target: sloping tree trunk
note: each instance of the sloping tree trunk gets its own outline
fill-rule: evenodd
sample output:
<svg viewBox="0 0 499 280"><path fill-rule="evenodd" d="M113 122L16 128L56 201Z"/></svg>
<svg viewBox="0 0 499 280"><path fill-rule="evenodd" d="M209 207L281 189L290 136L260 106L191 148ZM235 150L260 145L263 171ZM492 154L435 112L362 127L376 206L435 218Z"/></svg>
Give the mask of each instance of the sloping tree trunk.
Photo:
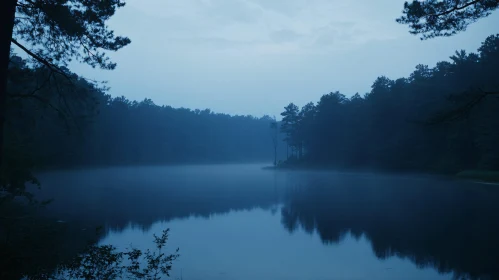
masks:
<svg viewBox="0 0 499 280"><path fill-rule="evenodd" d="M7 90L8 70L10 55L10 48L13 30L17 0L0 0L0 24L1 28L0 39L0 168L3 160L3 153L5 110L7 95Z"/></svg>

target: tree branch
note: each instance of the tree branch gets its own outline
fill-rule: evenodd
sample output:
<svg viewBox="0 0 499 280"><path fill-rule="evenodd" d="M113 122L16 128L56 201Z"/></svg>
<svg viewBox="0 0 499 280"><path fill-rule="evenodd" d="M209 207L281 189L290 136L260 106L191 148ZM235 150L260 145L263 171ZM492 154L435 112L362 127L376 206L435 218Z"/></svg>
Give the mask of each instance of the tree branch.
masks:
<svg viewBox="0 0 499 280"><path fill-rule="evenodd" d="M24 51L29 55L42 64L49 68L50 70L63 76L70 80L70 77L55 65L46 60L34 53L18 42L13 38L11 39L12 43L13 43Z"/></svg>
<svg viewBox="0 0 499 280"><path fill-rule="evenodd" d="M464 9L470 6L480 2L482 0L476 0L469 2L460 7L456 5L455 7L449 10L442 12L438 14L431 14L428 16L433 16L437 17L449 14L456 11Z"/></svg>
<svg viewBox="0 0 499 280"><path fill-rule="evenodd" d="M65 124L67 130L68 129L69 131L70 127L67 115L61 110L50 103L50 101L43 98L37 95L27 94L8 94L9 97L14 98L32 98L44 104L45 104L58 113L62 118Z"/></svg>
<svg viewBox="0 0 499 280"><path fill-rule="evenodd" d="M499 91L491 91L493 92L484 91L480 88L478 88L479 94L477 94L470 100L466 103L452 110L438 114L434 117L427 121L426 122L427 124L432 125L439 124L448 121L454 121L462 118L468 116L472 109L488 96L491 95L499 95ZM468 94L465 92L461 94Z"/></svg>
<svg viewBox="0 0 499 280"><path fill-rule="evenodd" d="M79 40L81 45L86 51L88 55L95 58L96 56L95 54L91 52L91 51L83 42L81 38Z"/></svg>
<svg viewBox="0 0 499 280"><path fill-rule="evenodd" d="M16 6L26 8L34 8L25 4L17 3Z"/></svg>
<svg viewBox="0 0 499 280"><path fill-rule="evenodd" d="M480 89L479 90L485 95L494 95L499 94L499 91L491 92L486 92Z"/></svg>
<svg viewBox="0 0 499 280"><path fill-rule="evenodd" d="M47 83L51 79L54 72L51 71L48 77L43 81L41 85L37 86L30 94L30 95L34 95L37 91L41 90Z"/></svg>
<svg viewBox="0 0 499 280"><path fill-rule="evenodd" d="M22 0L25 1L33 5L36 5L35 2L34 2L31 0Z"/></svg>

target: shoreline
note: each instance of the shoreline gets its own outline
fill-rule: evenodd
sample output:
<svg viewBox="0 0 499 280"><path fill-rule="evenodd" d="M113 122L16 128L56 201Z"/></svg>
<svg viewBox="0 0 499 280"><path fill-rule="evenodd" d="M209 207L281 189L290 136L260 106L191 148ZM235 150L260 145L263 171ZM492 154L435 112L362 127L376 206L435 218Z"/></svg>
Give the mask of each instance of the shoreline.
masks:
<svg viewBox="0 0 499 280"><path fill-rule="evenodd" d="M489 170L464 170L457 172L443 172L419 170L412 170L376 169L358 168L360 169L350 168L342 168L330 166L298 165L289 165L285 166L266 166L262 168L263 170L286 171L330 171L346 173L377 173L381 174L404 175L435 176L464 181L468 181L480 184L493 185L499 185L499 171Z"/></svg>

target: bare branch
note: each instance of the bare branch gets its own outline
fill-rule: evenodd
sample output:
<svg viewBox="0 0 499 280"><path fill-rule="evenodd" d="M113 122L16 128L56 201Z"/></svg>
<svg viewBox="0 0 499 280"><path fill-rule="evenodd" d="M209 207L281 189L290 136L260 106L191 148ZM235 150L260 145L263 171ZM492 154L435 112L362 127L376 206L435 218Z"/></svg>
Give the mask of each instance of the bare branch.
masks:
<svg viewBox="0 0 499 280"><path fill-rule="evenodd" d="M33 5L35 5L35 3L31 0L23 0L21 1L25 1Z"/></svg>
<svg viewBox="0 0 499 280"><path fill-rule="evenodd" d="M89 56L95 57L97 56L93 53L91 51L83 42L81 39L81 37L79 40L81 45L85 50Z"/></svg>
<svg viewBox="0 0 499 280"><path fill-rule="evenodd" d="M69 130L70 126L68 122L68 118L67 114L63 112L63 111L51 104L49 100L43 98L38 95L29 94L9 94L8 96L12 98L32 98L48 106L59 114L62 118L65 124L67 130Z"/></svg>
<svg viewBox="0 0 499 280"><path fill-rule="evenodd" d="M33 95L38 91L45 87L45 85L49 82L52 77L54 72L51 71L49 74L49 76L43 81L41 85L37 86L30 94L31 95Z"/></svg>
<svg viewBox="0 0 499 280"><path fill-rule="evenodd" d="M69 80L71 80L72 79L57 66L53 64L34 53L18 42L13 38L11 39L12 43L13 43L24 51L29 55L39 62L47 67L52 71L57 73L65 77Z"/></svg>
<svg viewBox="0 0 499 280"><path fill-rule="evenodd" d="M426 122L426 124L433 125L442 123L448 121L453 121L461 119L468 116L473 108L485 99L488 95L499 95L499 91L483 91L480 87L478 90L479 93L474 92L470 93L476 95L466 103L452 110L445 112L440 113ZM467 91L461 94L471 94ZM453 96L448 97L452 98Z"/></svg>

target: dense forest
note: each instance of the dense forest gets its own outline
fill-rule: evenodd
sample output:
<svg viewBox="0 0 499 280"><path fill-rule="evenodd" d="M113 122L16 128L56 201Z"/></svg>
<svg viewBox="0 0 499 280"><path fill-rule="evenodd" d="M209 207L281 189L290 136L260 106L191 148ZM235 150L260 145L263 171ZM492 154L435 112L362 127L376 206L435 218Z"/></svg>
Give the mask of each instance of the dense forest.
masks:
<svg viewBox="0 0 499 280"><path fill-rule="evenodd" d="M273 136L271 125L274 120L268 116L258 118L251 116L234 116L212 112L208 109L202 110L194 110L155 105L149 98L139 102L129 100L124 97L112 97L106 93L104 85L79 78L65 69L69 78L53 75L45 68L32 68L27 61L13 55L10 69L9 92L9 116L7 126L9 139L7 146L12 158L29 160L39 167L61 167L101 165L185 163L210 163L243 161L247 162L266 161L270 163L274 159Z"/></svg>
<svg viewBox="0 0 499 280"><path fill-rule="evenodd" d="M214 113L209 110L194 110L155 105L149 98L139 102L107 95L105 85L83 79L65 69L66 75L54 75L45 67L37 67L15 55L11 58L7 123L6 156L13 166L29 164L33 167L55 167L181 163L206 163L247 161L273 161L274 154L273 139L284 138L288 145L277 143L279 156L288 156L287 164L298 164L344 168L367 168L397 170L452 172L468 169L484 169L493 170L499 168L498 128L499 100L491 92L499 88L499 79L494 70L499 63L499 35L488 36L476 54L457 50L450 61L438 62L434 68L419 64L409 77L392 80L384 76L377 78L370 91L362 96L358 94L348 97L338 91L326 94L315 104L311 102L300 108L292 103L285 107L279 127L282 134L276 136L271 125L274 121L271 117L235 116Z"/></svg>
<svg viewBox="0 0 499 280"><path fill-rule="evenodd" d="M384 76L378 77L372 85L371 91L362 96L358 94L348 97L338 91L324 95L316 104L311 102L300 108L291 102L282 114L281 130L285 133L287 143L292 150L287 163L327 166L343 168L359 168L443 172L453 172L465 169L481 169L494 170L499 169L499 104L498 98L499 78L497 67L499 63L499 35L491 35L483 42L477 53L467 53L463 50L455 52L450 61L438 62L434 68L419 64L409 77L392 80Z"/></svg>

